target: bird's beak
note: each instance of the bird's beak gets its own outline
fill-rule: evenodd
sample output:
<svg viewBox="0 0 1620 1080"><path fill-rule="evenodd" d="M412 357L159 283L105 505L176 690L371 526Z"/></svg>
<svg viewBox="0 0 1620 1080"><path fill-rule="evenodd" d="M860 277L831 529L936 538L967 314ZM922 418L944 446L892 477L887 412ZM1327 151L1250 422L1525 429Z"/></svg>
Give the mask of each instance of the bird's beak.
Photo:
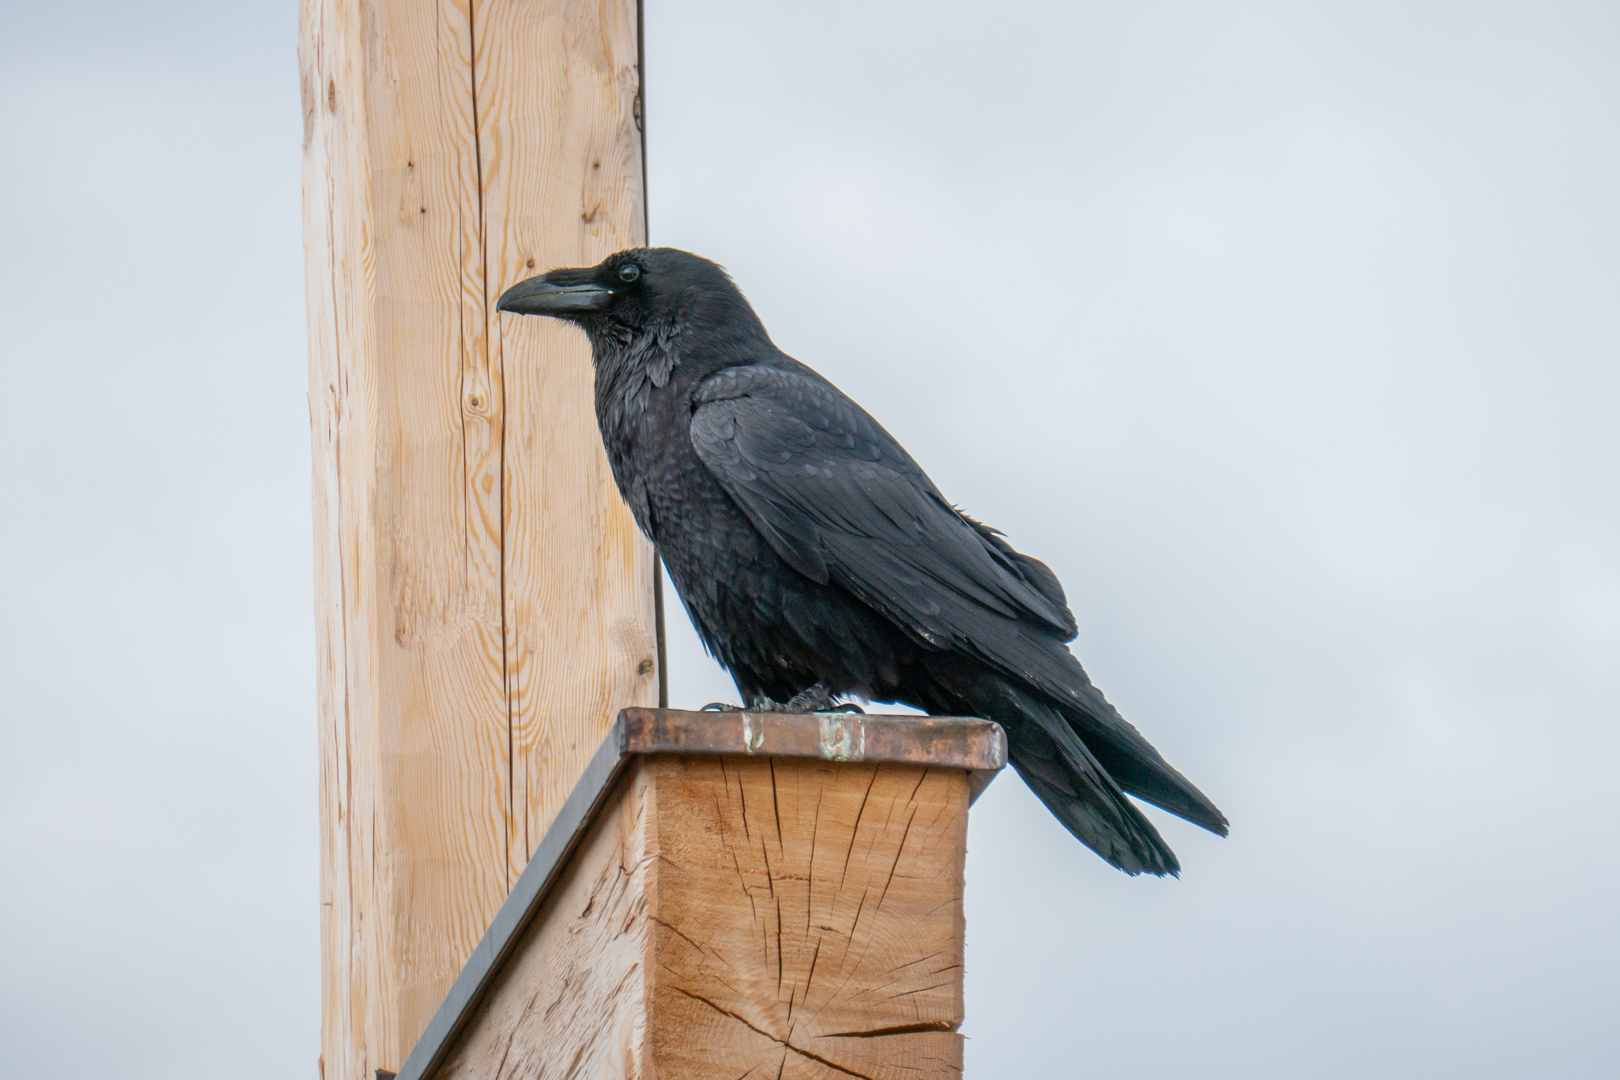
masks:
<svg viewBox="0 0 1620 1080"><path fill-rule="evenodd" d="M530 278L511 287L499 297L497 311L555 316L566 316L605 309L613 299L611 291L594 283L559 284L548 280L549 274Z"/></svg>

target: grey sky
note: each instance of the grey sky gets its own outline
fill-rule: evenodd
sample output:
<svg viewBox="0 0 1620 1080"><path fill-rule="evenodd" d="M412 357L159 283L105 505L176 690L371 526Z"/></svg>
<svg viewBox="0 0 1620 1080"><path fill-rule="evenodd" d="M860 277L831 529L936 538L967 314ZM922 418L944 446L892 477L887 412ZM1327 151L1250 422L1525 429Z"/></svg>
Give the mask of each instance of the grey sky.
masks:
<svg viewBox="0 0 1620 1080"><path fill-rule="evenodd" d="M1058 571L1082 625L1076 650L1107 694L1232 817L1225 842L1157 814L1186 868L1182 881L1127 880L1078 847L1009 774L975 807L969 866L968 1072L970 1077L1595 1077L1613 1075L1620 1006L1620 784L1620 9L1604 4L709 4L648 0L648 110L653 240L706 253L729 266L783 347L839 383L905 442L949 496ZM0 1039L9 1076L313 1077L318 1014L313 648L293 2L271 4L5 5L0 24L0 360L5 376L0 508ZM673 699L691 705L735 692L679 624L671 638Z"/></svg>

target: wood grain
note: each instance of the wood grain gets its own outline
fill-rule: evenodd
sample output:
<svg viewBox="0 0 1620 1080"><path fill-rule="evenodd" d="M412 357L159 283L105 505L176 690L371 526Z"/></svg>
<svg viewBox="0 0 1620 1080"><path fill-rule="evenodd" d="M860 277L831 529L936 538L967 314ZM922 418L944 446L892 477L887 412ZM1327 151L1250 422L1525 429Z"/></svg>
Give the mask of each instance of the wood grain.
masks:
<svg viewBox="0 0 1620 1080"><path fill-rule="evenodd" d="M926 1078L955 1076L961 1072L963 881L968 794L966 773L956 769L754 758L659 758L649 854L659 862L652 909L654 979L648 1017L650 1048L660 1080L691 1077Z"/></svg>
<svg viewBox="0 0 1620 1080"><path fill-rule="evenodd" d="M399 1065L620 706L657 702L651 554L611 486L590 412L588 358L581 343L556 332L510 331L492 309L500 290L538 265L592 259L642 239L639 138L630 141L636 89L634 3L303 0L299 50L305 126L304 206L314 484L321 769L324 1076L356 1079Z"/></svg>
<svg viewBox="0 0 1620 1080"><path fill-rule="evenodd" d="M648 1075L644 1059L648 933L652 923L646 918L651 868L647 845L648 770L634 765L601 810L502 975L479 1007L478 1016L435 1074L440 1080L614 1078Z"/></svg>
<svg viewBox="0 0 1620 1080"><path fill-rule="evenodd" d="M961 769L790 759L662 756L641 759L571 860L569 868L438 1074L439 1080L509 1080L516 1077L685 1080L742 1077L892 1080L946 1080L961 1072L962 966L962 880L968 800L967 774Z"/></svg>
<svg viewBox="0 0 1620 1080"><path fill-rule="evenodd" d="M556 320L507 315L492 324L492 341L504 372L508 409L506 659L512 714L514 814L508 868L514 880L570 789L550 778L578 775L624 702L657 700L657 648L651 604L654 558L617 494L595 419L589 345L581 332ZM640 133L635 118L638 87L635 0L599 3L509 3L480 5L477 23L479 114L491 296L544 268L595 264L615 251L645 244ZM613 651L612 663L577 664L605 646ZM598 564L624 568L616 574L581 573Z"/></svg>

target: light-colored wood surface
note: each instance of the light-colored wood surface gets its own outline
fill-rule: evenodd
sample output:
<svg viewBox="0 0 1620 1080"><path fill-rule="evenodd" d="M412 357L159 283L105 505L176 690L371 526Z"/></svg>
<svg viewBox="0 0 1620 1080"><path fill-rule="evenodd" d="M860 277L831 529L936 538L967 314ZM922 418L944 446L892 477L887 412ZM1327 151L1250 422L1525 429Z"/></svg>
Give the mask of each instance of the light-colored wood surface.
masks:
<svg viewBox="0 0 1620 1080"><path fill-rule="evenodd" d="M653 985L648 1019L649 1047L660 1080L724 1077L908 1080L959 1076L961 1069L963 883L968 797L966 772L915 766L768 759L656 758L655 809L649 846L658 866L653 905Z"/></svg>
<svg viewBox="0 0 1620 1080"><path fill-rule="evenodd" d="M654 560L615 488L595 418L589 347L582 332L555 319L504 315L491 322L491 346L506 380L506 668L511 710L513 818L508 871L514 881L620 707L631 702L657 704L657 652L652 605ZM480 144L483 166L490 304L506 288L546 267L592 265L614 251L644 244L641 139L637 124L638 62L635 0L514 2L478 5L477 34ZM615 573L592 573L597 565L616 567Z"/></svg>
<svg viewBox="0 0 1620 1080"><path fill-rule="evenodd" d="M514 1077L683 1080L864 1077L873 1080L947 1080L961 1072L962 966L962 880L969 792L966 773L958 769L792 759L670 756L642 759L611 800L438 1075L439 1080L509 1080Z"/></svg>
<svg viewBox="0 0 1620 1080"><path fill-rule="evenodd" d="M647 914L653 860L648 856L648 769L635 764L602 808L502 975L479 1007L478 1015L438 1071L439 1080L514 1080L582 1080L649 1076L643 1058L650 921Z"/></svg>
<svg viewBox="0 0 1620 1080"><path fill-rule="evenodd" d="M584 264L643 241L634 1L459 2L303 0L299 48L305 127L304 207L314 479L321 775L324 1077L354 1080L399 1066L620 706L657 703L651 553L613 490L591 413L588 346L565 328L512 326L492 308L501 290L540 267Z"/></svg>

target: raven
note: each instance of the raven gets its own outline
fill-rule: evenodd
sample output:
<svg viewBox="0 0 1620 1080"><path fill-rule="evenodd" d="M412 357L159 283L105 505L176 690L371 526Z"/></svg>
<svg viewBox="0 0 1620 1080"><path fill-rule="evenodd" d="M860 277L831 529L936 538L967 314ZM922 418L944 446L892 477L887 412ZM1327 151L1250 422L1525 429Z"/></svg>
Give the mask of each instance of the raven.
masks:
<svg viewBox="0 0 1620 1080"><path fill-rule="evenodd" d="M1011 764L1047 807L1082 842L1125 873L1177 874L1176 855L1125 792L1224 836L1228 822L1211 801L1170 765L1097 690L1066 645L1078 632L1060 583L1046 564L1016 551L998 532L954 508L902 447L864 410L817 373L778 349L744 296L721 266L686 251L660 248L619 251L595 267L555 269L512 286L498 300L498 311L565 318L585 330L593 350L595 410L613 475L641 530L652 540L705 646L731 673L749 708L827 709L844 697L902 703L936 714L985 716L1005 728Z"/></svg>

